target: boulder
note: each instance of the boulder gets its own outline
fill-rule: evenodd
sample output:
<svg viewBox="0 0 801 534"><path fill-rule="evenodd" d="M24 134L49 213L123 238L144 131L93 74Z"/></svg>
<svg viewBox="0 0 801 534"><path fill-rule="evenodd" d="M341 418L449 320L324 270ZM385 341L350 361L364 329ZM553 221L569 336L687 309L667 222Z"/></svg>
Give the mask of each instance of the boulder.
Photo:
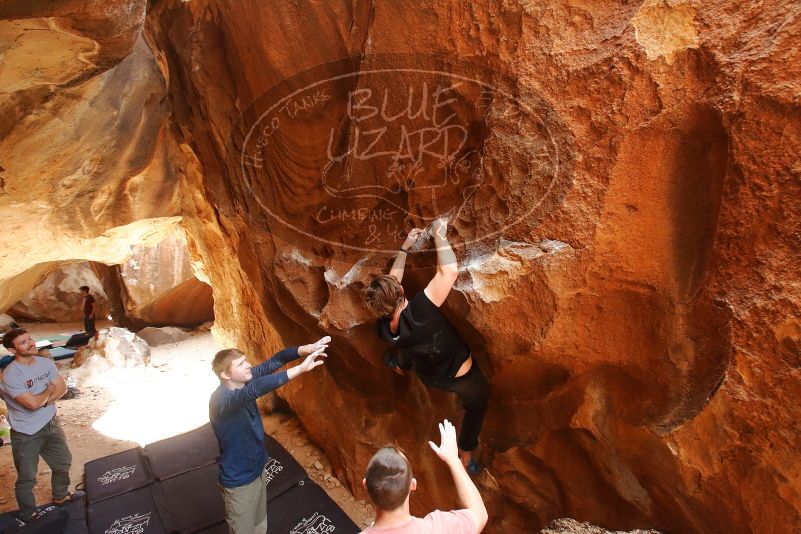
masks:
<svg viewBox="0 0 801 534"><path fill-rule="evenodd" d="M136 333L136 336L144 340L151 347L182 341L189 338L190 334L180 328L174 327L146 327Z"/></svg>
<svg viewBox="0 0 801 534"><path fill-rule="evenodd" d="M14 318L8 315L3 313L4 314L0 314L0 333L4 333L13 328L13 325L17 323Z"/></svg>
<svg viewBox="0 0 801 534"><path fill-rule="evenodd" d="M9 313L22 320L41 322L72 322L81 321L83 317L82 303L83 293L78 289L82 286L88 286L96 300L95 304L96 318L105 318L109 310L108 302L102 284L87 262L82 262L60 266L50 273L24 297L9 309Z"/></svg>
<svg viewBox="0 0 801 534"><path fill-rule="evenodd" d="M64 261L89 260L111 264L124 262L130 255L130 246L160 240L163 228L174 226L180 215L180 194L174 169L182 157L168 126L169 108L163 74L143 35L146 0L109 0L102 8L79 2L4 2L0 9L0 41L10 44L4 48L0 95L0 248L4 256L0 264L0 310L5 310L24 297L48 273Z"/></svg>
<svg viewBox="0 0 801 534"><path fill-rule="evenodd" d="M76 354L71 365L71 375L80 388L100 386L108 386L108 381L106 375L108 371L114 368L112 364L103 356L96 352L92 353L82 348Z"/></svg>
<svg viewBox="0 0 801 534"><path fill-rule="evenodd" d="M214 321L208 321L195 328L196 333L197 332L207 332L211 331L214 325Z"/></svg>
<svg viewBox="0 0 801 534"><path fill-rule="evenodd" d="M624 531L612 531L587 523L579 522L568 518L556 519L547 525L544 529L540 530L540 534L661 534L657 531L653 530L643 530L639 529Z"/></svg>
<svg viewBox="0 0 801 534"><path fill-rule="evenodd" d="M78 350L71 365L73 367L80 367L87 361L95 357L103 358L111 367L135 367L147 365L150 361L150 348L145 340L125 329L116 327L112 327L101 331L86 345Z"/></svg>
<svg viewBox="0 0 801 534"><path fill-rule="evenodd" d="M132 247L131 259L122 264L120 273L125 286L126 302L126 314L149 324L195 325L213 319L214 315L211 285L196 278L183 230L177 229L155 245L139 245Z"/></svg>

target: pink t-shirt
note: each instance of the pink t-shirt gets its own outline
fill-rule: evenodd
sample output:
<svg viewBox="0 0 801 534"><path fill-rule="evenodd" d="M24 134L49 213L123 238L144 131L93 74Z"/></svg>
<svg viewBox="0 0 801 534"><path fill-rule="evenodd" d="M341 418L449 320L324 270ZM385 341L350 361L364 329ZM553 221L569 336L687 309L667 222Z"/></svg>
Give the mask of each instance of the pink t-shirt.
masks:
<svg viewBox="0 0 801 534"><path fill-rule="evenodd" d="M391 528L377 528L369 527L360 534L476 534L476 527L469 512L463 509L449 512L435 511L430 513L423 518L413 518L407 523L399 527Z"/></svg>

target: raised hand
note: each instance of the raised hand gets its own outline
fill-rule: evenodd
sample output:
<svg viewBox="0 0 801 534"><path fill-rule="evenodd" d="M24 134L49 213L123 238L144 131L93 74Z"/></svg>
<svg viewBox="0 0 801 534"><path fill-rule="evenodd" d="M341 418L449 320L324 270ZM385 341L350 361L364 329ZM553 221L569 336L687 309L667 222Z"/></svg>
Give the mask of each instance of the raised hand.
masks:
<svg viewBox="0 0 801 534"><path fill-rule="evenodd" d="M424 232L424 230L419 228L412 228L409 232L401 248L407 250L414 246L417 241Z"/></svg>
<svg viewBox="0 0 801 534"><path fill-rule="evenodd" d="M326 347L322 346L307 356L304 360L298 367L301 370L299 371L304 373L309 371L319 366L324 364L324 360L316 360L317 357L325 358L328 356L324 351Z"/></svg>
<svg viewBox="0 0 801 534"><path fill-rule="evenodd" d="M326 349L331 340L331 336L326 336L313 343L299 347L298 352L299 356L303 357L307 356L316 351L320 349Z"/></svg>
<svg viewBox="0 0 801 534"><path fill-rule="evenodd" d="M446 463L456 462L460 462L457 443L456 432L455 428L449 420L445 419L439 426L440 434L440 445L438 446L433 442L429 440L429 445L439 458Z"/></svg>

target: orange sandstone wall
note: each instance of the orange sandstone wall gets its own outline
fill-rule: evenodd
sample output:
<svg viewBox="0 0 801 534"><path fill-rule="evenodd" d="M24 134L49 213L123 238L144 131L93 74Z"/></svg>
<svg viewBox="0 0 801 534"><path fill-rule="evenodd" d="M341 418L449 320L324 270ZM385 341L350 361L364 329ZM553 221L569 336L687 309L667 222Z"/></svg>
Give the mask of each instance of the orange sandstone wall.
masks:
<svg viewBox="0 0 801 534"><path fill-rule="evenodd" d="M13 47L6 49L0 87L0 210L3 226L0 298L10 306L56 261L78 258L121 264L135 242L157 243L181 215L189 249L213 288L217 335L257 355L328 333L335 338L325 371L300 378L281 393L329 456L339 477L358 493L365 463L376 447L395 439L409 451L421 484L412 504L416 512L452 504L446 473L425 447L438 419L461 412L453 399L389 372L358 294L372 274L384 269L407 224L423 225L440 213L450 213L462 274L444 310L464 334L495 387L482 442L487 472L480 481L496 532L530 532L554 517L569 516L614 528L653 527L676 532L793 532L801 522L797 417L800 345L798 276L801 196L798 33L801 10L795 2L432 2L158 1L145 16L145 2L113 2L99 10L74 2L6 2L0 10L0 32ZM403 109L411 86L428 95L426 114L371 114L385 93L391 110ZM412 257L405 280L408 291L420 290L432 274L433 252ZM296 87L308 88L293 100L280 100Z"/></svg>
<svg viewBox="0 0 801 534"><path fill-rule="evenodd" d="M76 0L45 1L11 0L0 6L0 179L0 310L7 309L26 295L45 275L63 263L90 260L114 265L128 259L131 245L158 242L178 221L182 205L178 175L174 174L172 140L168 126L170 107L162 71L142 37L146 2L111 0L98 5Z"/></svg>
<svg viewBox="0 0 801 534"><path fill-rule="evenodd" d="M395 53L421 58L420 69L436 54L448 69L463 58L499 74L491 79L513 95L518 111L504 116L497 98L484 109L466 84L455 90L460 100L445 107L465 125L479 158L464 165L481 183L462 180L461 187L475 186L452 223L462 274L444 310L464 334L495 386L483 437L483 453L489 472L480 482L491 511L493 532L530 532L554 517L569 516L614 528L653 527L676 532L792 532L801 524L797 416L799 392L799 298L800 173L799 52L793 36L801 32L801 8L794 2L432 2L202 2L160 1L148 15L147 29L168 77L176 125L198 159L187 179L202 193L194 207L205 215L193 223L191 248L202 257L215 291L218 330L257 355L328 333L335 338L325 372L303 377L280 392L329 456L339 476L358 493L365 462L378 446L395 439L409 451L422 483L412 506L418 512L454 502L445 473L425 447L439 418L460 413L453 399L393 374L380 364L382 350L358 296L369 276L386 266L406 223L421 224L459 199L448 181L433 199L418 191L419 182L433 179L432 166L404 175L390 193L404 215L379 244L366 247L373 223L350 198L324 205L354 179L363 192L398 177L349 145L370 125L330 91L307 92L279 114L269 101L284 88L339 73L329 62L348 56L363 77L344 88L355 92L377 82L397 105L406 94L391 92L404 78L369 79L383 66L397 68ZM405 280L408 290L420 290L432 274L433 253L413 257ZM379 213L384 201L373 199L364 213ZM545 191L542 176L551 176L559 188ZM361 101L356 112L369 114L374 102ZM319 174L327 145L329 164Z"/></svg>

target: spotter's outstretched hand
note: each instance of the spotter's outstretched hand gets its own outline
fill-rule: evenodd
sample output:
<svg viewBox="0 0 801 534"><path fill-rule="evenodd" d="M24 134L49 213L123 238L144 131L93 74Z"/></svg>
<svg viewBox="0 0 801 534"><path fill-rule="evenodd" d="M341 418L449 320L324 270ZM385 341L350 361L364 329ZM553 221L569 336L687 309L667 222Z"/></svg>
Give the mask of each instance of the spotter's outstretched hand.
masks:
<svg viewBox="0 0 801 534"><path fill-rule="evenodd" d="M323 350L326 349L331 340L331 336L324 336L324 337L313 343L299 347L298 352L298 356L305 357L322 348Z"/></svg>
<svg viewBox="0 0 801 534"><path fill-rule="evenodd" d="M299 366L301 372L305 373L319 366L324 364L324 359L317 360L318 357L322 358L326 358L327 354L324 352L325 348L324 346L309 354Z"/></svg>
<svg viewBox="0 0 801 534"><path fill-rule="evenodd" d="M430 446L440 459L446 463L456 462L460 462L458 454L458 448L455 428L449 420L445 419L439 426L440 434L440 444L438 447L434 442L429 441Z"/></svg>

